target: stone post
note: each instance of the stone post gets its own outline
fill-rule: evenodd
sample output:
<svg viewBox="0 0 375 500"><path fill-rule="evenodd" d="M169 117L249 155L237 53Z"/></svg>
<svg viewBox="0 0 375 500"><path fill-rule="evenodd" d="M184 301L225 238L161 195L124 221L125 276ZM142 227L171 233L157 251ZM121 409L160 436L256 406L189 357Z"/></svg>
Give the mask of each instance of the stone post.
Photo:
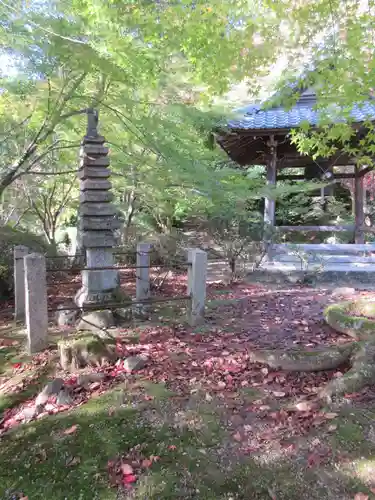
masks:
<svg viewBox="0 0 375 500"><path fill-rule="evenodd" d="M105 269L114 265L113 247L115 243L114 230L120 225L115 219L116 209L111 203L113 196L110 192L111 184L108 180L110 176L108 148L104 146L105 138L97 133L97 113L93 110L88 110L88 126L87 133L82 142L80 154L80 167L78 173L80 184L80 227L82 235L82 244L86 251L86 265L87 269L82 271L82 287L76 296L76 302L79 307L89 304L102 304L105 310L105 303L114 301L114 293L118 286L118 270ZM90 268L105 268L102 270L98 269L90 270Z"/></svg>
<svg viewBox="0 0 375 500"><path fill-rule="evenodd" d="M204 322L205 303L206 293L207 258L207 253L199 249L188 249L188 293L191 297L191 301L188 310L188 321L191 326L196 326Z"/></svg>
<svg viewBox="0 0 375 500"><path fill-rule="evenodd" d="M136 270L136 300L144 300L150 298L150 253L152 246L150 243L139 243L137 246L137 254L136 265L139 266ZM135 316L142 318L148 315L149 306L146 304L135 303L133 307L133 312Z"/></svg>
<svg viewBox="0 0 375 500"><path fill-rule="evenodd" d="M33 354L45 348L47 344L48 322L47 295L46 270L46 261L43 255L32 253L24 257L25 277L25 283L26 327L27 331L28 347L29 354Z"/></svg>
<svg viewBox="0 0 375 500"><path fill-rule="evenodd" d="M29 249L24 246L16 246L14 249L14 286L15 308L15 312L14 317L15 321L25 321L25 288L24 265L24 257L29 253Z"/></svg>

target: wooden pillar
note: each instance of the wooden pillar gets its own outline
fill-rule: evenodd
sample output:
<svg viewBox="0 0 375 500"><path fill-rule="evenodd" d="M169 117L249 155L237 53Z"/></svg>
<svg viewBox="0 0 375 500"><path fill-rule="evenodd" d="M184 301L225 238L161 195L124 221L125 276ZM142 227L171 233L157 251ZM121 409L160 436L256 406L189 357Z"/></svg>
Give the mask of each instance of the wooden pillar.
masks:
<svg viewBox="0 0 375 500"><path fill-rule="evenodd" d="M267 144L270 150L269 158L267 164L267 185L272 186L276 186L277 164L277 142L272 134ZM264 215L264 220L265 230L267 233L267 226L270 232L275 225L275 200L265 196ZM267 234L266 237L267 240Z"/></svg>
<svg viewBox="0 0 375 500"><path fill-rule="evenodd" d="M364 235L362 227L364 223L364 218L363 195L363 177L361 174L360 169L356 164L355 168L354 193L355 215L355 244L364 244Z"/></svg>

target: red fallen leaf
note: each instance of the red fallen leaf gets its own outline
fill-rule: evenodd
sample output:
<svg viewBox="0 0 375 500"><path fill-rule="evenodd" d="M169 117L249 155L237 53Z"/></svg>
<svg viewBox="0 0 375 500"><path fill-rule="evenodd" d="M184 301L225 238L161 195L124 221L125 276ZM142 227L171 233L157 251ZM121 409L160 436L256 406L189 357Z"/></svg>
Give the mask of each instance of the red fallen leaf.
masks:
<svg viewBox="0 0 375 500"><path fill-rule="evenodd" d="M133 483L137 481L137 476L133 474L130 474L123 477L122 482L124 485L128 485Z"/></svg>
<svg viewBox="0 0 375 500"><path fill-rule="evenodd" d="M168 448L169 450L173 451L177 449L178 448L174 445L169 445Z"/></svg>
<svg viewBox="0 0 375 500"><path fill-rule="evenodd" d="M79 425L75 424L74 425L64 430L63 434L65 435L69 435L75 433L78 428L78 426Z"/></svg>
<svg viewBox="0 0 375 500"><path fill-rule="evenodd" d="M12 365L13 369L17 369L21 367L23 365L20 363L15 363Z"/></svg>
<svg viewBox="0 0 375 500"><path fill-rule="evenodd" d="M369 500L369 495L367 495L361 492L360 492L355 495L354 500Z"/></svg>
<svg viewBox="0 0 375 500"><path fill-rule="evenodd" d="M125 463L126 464L121 464L120 469L122 473L125 476L134 474L133 473L133 469L130 465Z"/></svg>
<svg viewBox="0 0 375 500"><path fill-rule="evenodd" d="M147 468L151 467L151 466L153 462L151 459L144 459L141 464L143 468Z"/></svg>

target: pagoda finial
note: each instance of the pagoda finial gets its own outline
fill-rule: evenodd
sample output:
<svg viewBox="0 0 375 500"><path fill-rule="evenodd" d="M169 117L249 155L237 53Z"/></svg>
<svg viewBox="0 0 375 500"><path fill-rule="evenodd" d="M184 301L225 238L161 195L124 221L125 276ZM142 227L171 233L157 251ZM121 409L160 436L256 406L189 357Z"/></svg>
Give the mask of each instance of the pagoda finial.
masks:
<svg viewBox="0 0 375 500"><path fill-rule="evenodd" d="M91 108L87 108L87 129L86 136L89 137L97 137L98 135L98 111L95 109Z"/></svg>

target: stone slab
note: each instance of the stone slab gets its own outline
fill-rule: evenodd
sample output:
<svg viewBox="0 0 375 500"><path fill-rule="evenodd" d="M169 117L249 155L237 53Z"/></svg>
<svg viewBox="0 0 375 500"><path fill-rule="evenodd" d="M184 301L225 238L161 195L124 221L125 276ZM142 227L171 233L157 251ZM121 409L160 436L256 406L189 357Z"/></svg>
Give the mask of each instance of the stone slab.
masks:
<svg viewBox="0 0 375 500"><path fill-rule="evenodd" d="M80 156L89 155L97 155L104 156L108 155L109 151L109 148L101 145L99 144L88 144L86 143L81 147L80 152Z"/></svg>
<svg viewBox="0 0 375 500"><path fill-rule="evenodd" d="M80 182L80 189L81 191L92 190L101 190L105 191L111 189L112 185L111 182L105 179L86 179L81 181Z"/></svg>
<svg viewBox="0 0 375 500"><path fill-rule="evenodd" d="M27 337L28 341L28 348L29 354L34 354L45 348L47 344L48 318L47 297L46 272L46 265L45 256L34 253L24 257L25 271L25 295L26 299L25 303L26 307L25 309Z"/></svg>
<svg viewBox="0 0 375 500"><path fill-rule="evenodd" d="M15 317L14 315L16 321L24 321L25 317L25 287L24 266L24 262L23 258L31 252L27 247L23 246L16 246L14 249L14 285L15 307Z"/></svg>
<svg viewBox="0 0 375 500"><path fill-rule="evenodd" d="M207 253L199 249L189 249L188 254L188 261L190 265L188 269L188 295L192 296L188 309L188 321L191 326L196 326L204 322L206 291L207 261Z"/></svg>
<svg viewBox="0 0 375 500"><path fill-rule="evenodd" d="M117 211L115 207L110 203L84 203L80 208L80 214L83 216L114 216Z"/></svg>
<svg viewBox="0 0 375 500"><path fill-rule="evenodd" d="M89 135L84 136L83 141L82 139L82 144L104 144L105 140L105 137L98 134L99 135L93 136L87 136Z"/></svg>
<svg viewBox="0 0 375 500"><path fill-rule="evenodd" d="M89 304L104 304L113 302L113 291L106 291L98 292L100 291L92 292L88 291L87 287L83 286L80 290L78 290L75 296L74 301L78 307L82 307Z"/></svg>
<svg viewBox="0 0 375 500"><path fill-rule="evenodd" d="M110 158L107 156L92 156L85 154L81 157L80 161L80 165L81 167L85 166L98 167L108 167L110 164Z"/></svg>
<svg viewBox="0 0 375 500"><path fill-rule="evenodd" d="M107 231L116 229L121 227L121 222L113 218L113 216L106 216L101 214L94 217L82 216L79 222L81 230L96 231Z"/></svg>
<svg viewBox="0 0 375 500"><path fill-rule="evenodd" d="M81 204L88 203L97 203L110 202L112 201L114 197L112 193L108 191L96 191L90 190L92 191L81 191L79 200Z"/></svg>
<svg viewBox="0 0 375 500"><path fill-rule="evenodd" d="M104 167L82 167L77 173L78 178L81 180L90 179L94 178L97 179L107 179L109 178L111 174L110 170Z"/></svg>
<svg viewBox="0 0 375 500"><path fill-rule="evenodd" d="M82 231L82 243L85 248L112 248L115 244L115 239L112 231L103 231L99 232L91 231Z"/></svg>

